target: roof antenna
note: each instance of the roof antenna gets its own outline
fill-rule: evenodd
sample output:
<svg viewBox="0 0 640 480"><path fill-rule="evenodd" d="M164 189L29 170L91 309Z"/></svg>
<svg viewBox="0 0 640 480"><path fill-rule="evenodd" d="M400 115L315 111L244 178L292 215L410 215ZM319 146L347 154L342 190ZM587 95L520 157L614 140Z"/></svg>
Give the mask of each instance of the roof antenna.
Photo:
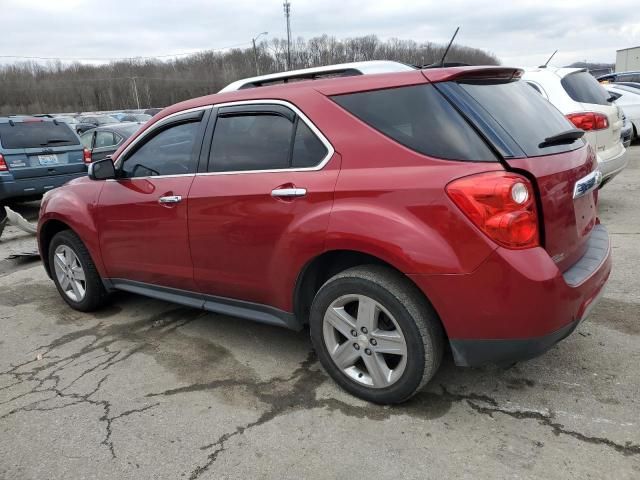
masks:
<svg viewBox="0 0 640 480"><path fill-rule="evenodd" d="M445 59L455 38L460 28L458 25L444 53L440 62L440 67L444 67L445 65Z"/></svg>
<svg viewBox="0 0 640 480"><path fill-rule="evenodd" d="M547 68L547 66L553 57L554 57L558 50L556 49L546 62L544 65L539 66L539 68Z"/></svg>

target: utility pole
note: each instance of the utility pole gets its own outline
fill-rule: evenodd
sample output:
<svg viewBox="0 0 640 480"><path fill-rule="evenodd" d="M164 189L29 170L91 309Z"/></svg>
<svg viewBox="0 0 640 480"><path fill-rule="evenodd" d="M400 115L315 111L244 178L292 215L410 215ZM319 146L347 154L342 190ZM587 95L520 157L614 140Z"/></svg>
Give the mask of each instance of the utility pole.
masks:
<svg viewBox="0 0 640 480"><path fill-rule="evenodd" d="M136 78L138 77L133 76L129 78L131 78L133 86L133 91L137 107L137 109L140 109L140 104L139 100L137 87L136 82Z"/></svg>
<svg viewBox="0 0 640 480"><path fill-rule="evenodd" d="M261 33L256 36L256 37L252 38L254 56L256 75L260 75L260 74L257 49L256 45L256 41L260 36L264 35L268 35L268 32L261 32Z"/></svg>
<svg viewBox="0 0 640 480"><path fill-rule="evenodd" d="M286 21L287 35L287 70L291 70L291 38L290 15L290 2L287 0L285 0L283 4Z"/></svg>

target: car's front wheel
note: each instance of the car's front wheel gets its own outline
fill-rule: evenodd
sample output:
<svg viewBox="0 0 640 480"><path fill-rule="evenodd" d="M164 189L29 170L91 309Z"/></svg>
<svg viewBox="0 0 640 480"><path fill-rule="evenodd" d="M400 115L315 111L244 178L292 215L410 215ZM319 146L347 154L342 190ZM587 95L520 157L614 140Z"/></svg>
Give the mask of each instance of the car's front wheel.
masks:
<svg viewBox="0 0 640 480"><path fill-rule="evenodd" d="M62 298L74 309L87 312L100 308L106 302L107 294L100 277L86 247L77 235L70 230L65 230L56 234L50 242L48 256L49 264L54 282Z"/></svg>
<svg viewBox="0 0 640 480"><path fill-rule="evenodd" d="M313 302L310 318L311 338L322 365L337 383L352 394L371 402L385 404L405 401L418 391L437 371L442 357L443 347L443 332L439 319L426 299L408 279L392 269L380 266L366 266L349 269L331 278L320 288Z"/></svg>

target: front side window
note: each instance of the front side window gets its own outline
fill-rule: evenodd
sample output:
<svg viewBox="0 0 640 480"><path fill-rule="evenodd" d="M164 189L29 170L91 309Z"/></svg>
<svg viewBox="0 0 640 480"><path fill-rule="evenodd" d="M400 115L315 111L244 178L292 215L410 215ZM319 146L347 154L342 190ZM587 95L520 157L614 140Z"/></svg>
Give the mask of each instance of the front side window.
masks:
<svg viewBox="0 0 640 480"><path fill-rule="evenodd" d="M166 175L173 175L195 173L197 160L194 151L195 141L198 135L200 122L190 122L172 125L164 129L145 142L124 160L121 172L123 177L127 178Z"/></svg>
<svg viewBox="0 0 640 480"><path fill-rule="evenodd" d="M217 119L209 159L209 171L214 172L243 171L256 171L295 168L308 168L316 166L321 163L328 153L326 147L304 122L293 114L289 117L273 112L264 111L259 113L249 112L222 115Z"/></svg>

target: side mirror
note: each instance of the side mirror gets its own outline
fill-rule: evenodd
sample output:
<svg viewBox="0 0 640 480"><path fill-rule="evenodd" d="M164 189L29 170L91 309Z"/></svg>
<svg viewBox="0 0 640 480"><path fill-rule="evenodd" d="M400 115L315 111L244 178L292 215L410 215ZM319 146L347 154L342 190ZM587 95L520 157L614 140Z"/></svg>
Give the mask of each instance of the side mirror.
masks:
<svg viewBox="0 0 640 480"><path fill-rule="evenodd" d="M114 164L110 157L105 159L96 161L88 165L88 177L93 180L103 180L112 179L116 178L116 173Z"/></svg>

